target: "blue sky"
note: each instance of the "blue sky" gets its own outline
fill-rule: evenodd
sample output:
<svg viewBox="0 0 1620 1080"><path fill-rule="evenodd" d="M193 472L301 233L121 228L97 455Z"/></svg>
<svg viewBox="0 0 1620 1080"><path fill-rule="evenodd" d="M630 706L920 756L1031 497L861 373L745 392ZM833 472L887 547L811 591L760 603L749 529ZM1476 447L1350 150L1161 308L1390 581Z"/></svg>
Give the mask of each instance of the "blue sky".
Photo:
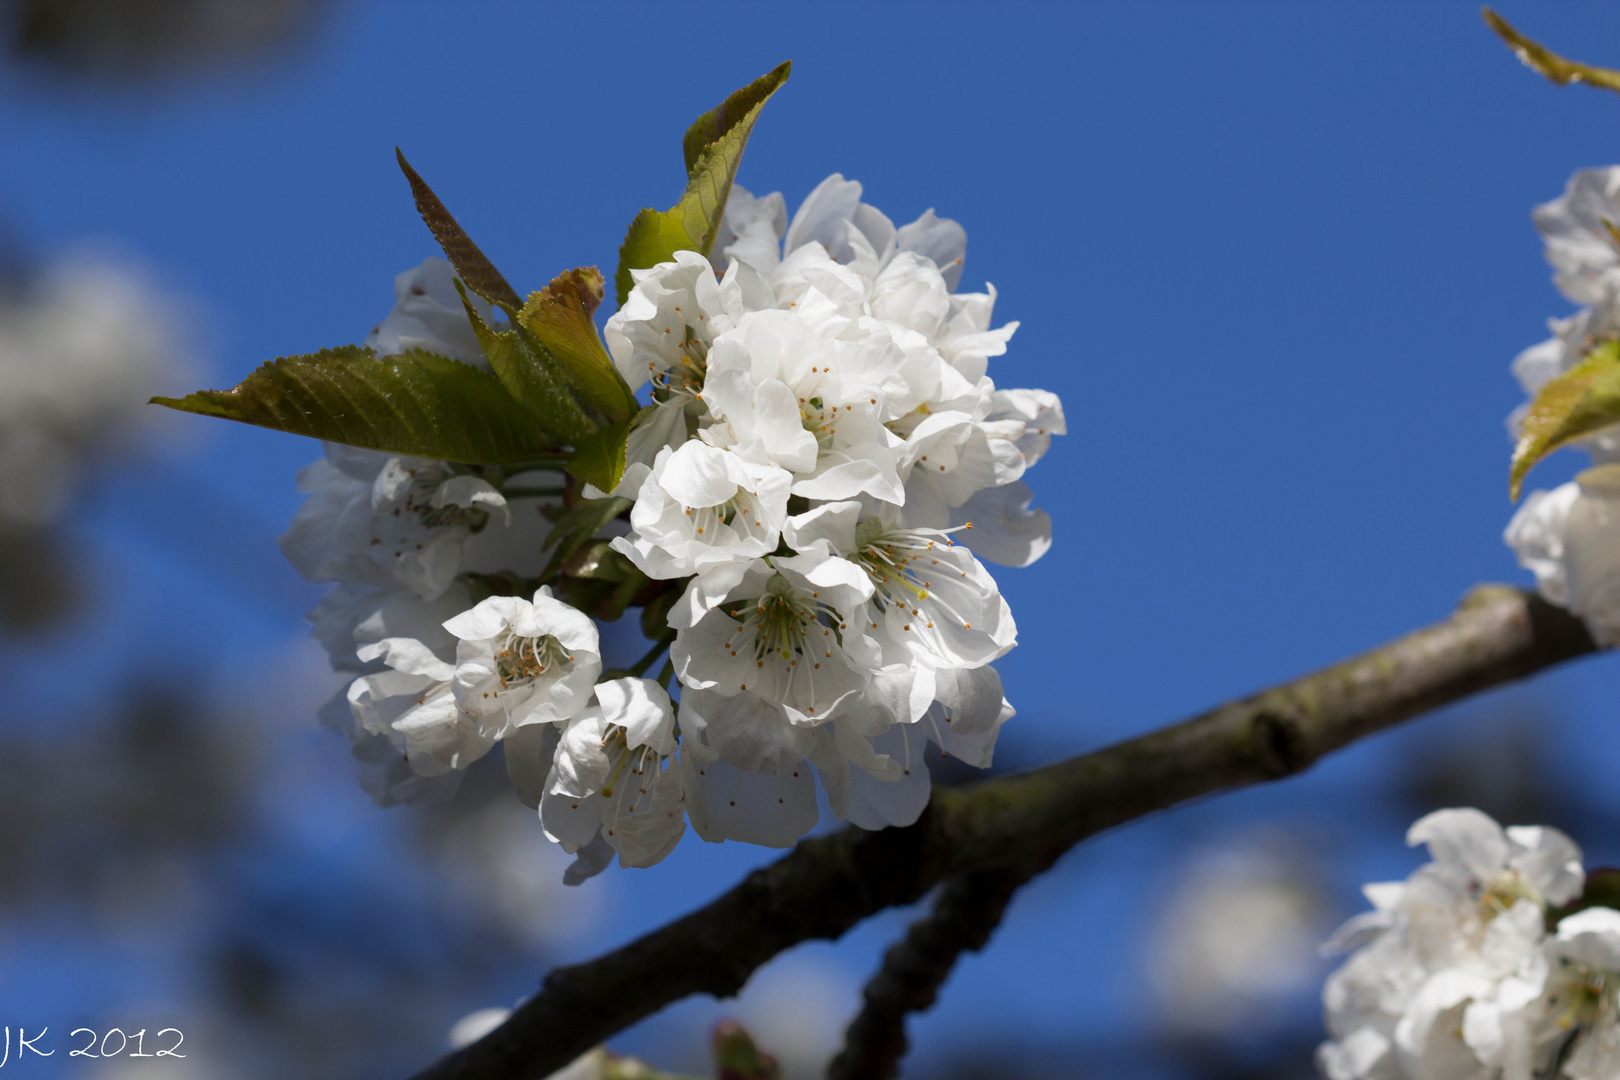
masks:
<svg viewBox="0 0 1620 1080"><path fill-rule="evenodd" d="M342 3L307 45L276 63L135 92L66 86L9 72L0 81L0 208L26 247L43 255L84 237L105 237L141 257L204 311L213 384L230 385L263 359L358 340L390 307L392 275L434 252L391 157L396 143L520 291L578 264L614 265L624 227L639 207L672 204L682 185L679 137L694 115L786 57L795 72L764 113L738 179L755 192L782 190L792 205L833 170L864 182L868 200L903 222L931 206L969 231L965 287L995 282L999 317L1022 325L992 373L1001 385L1039 385L1063 396L1071 430L1028 479L1054 520L1055 547L1034 568L997 573L1022 629L1020 647L999 665L1019 715L1008 735L1031 760L1089 749L1345 656L1442 616L1474 582L1525 579L1499 538L1507 519L1505 415L1520 398L1506 365L1570 307L1552 288L1528 211L1559 193L1570 171L1620 157L1620 97L1549 85L1517 64L1466 3L1082 3L436 4ZM297 504L292 475L316 450L296 438L196 418L178 450L108 473L75 529L112 584L90 638L106 645L103 678L180 657L216 688L239 683L304 632L296 614L317 594L279 565L270 539ZM919 1032L944 1044L969 1025L1109 1028L1134 1016L1126 936L1114 934L1168 841L1150 825L1081 853L1016 905L1000 946L972 962ZM1618 763L1612 728L1620 669L1600 659L1546 677L1534 692L1558 707L1549 750L1570 786L1595 789ZM616 922L579 946L582 955L662 921L726 887L766 853L701 846L692 838L663 866L617 884ZM1356 805L1357 785L1378 785L1408 742L1380 739L1279 790L1190 811L1284 820ZM1620 64L1620 10L1600 4L1507 4L1502 12L1533 36L1588 60ZM0 673L21 703L95 699L96 680L62 683L68 634L24 646ZM892 918L827 952L826 964L856 980L875 960ZM1399 821L1374 817L1366 849L1383 874L1405 872ZM1542 465L1532 486L1549 486L1574 472L1574 458Z"/></svg>

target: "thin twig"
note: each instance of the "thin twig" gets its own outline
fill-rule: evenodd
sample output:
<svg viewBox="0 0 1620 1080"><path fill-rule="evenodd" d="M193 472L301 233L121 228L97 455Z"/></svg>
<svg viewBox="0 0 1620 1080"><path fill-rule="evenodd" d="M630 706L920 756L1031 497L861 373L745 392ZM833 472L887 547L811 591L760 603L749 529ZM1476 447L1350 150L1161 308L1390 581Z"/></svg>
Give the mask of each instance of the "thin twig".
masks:
<svg viewBox="0 0 1620 1080"><path fill-rule="evenodd" d="M907 1014L930 1009L961 953L980 950L989 940L1015 891L1028 879L1021 873L993 871L952 878L943 885L929 915L912 923L905 937L887 951L881 968L863 991L864 1008L846 1030L844 1047L828 1067L828 1080L888 1080L899 1075L899 1066L908 1048L905 1026Z"/></svg>
<svg viewBox="0 0 1620 1080"><path fill-rule="evenodd" d="M806 940L835 938L878 910L914 903L942 879L997 869L1033 877L1085 837L1202 795L1295 775L1327 753L1409 718L1595 650L1582 622L1530 594L1504 586L1481 586L1449 618L1346 662L1158 731L1042 769L936 792L915 825L868 832L853 827L803 842L787 856L755 873L708 905L601 958L551 971L539 992L489 1035L418 1073L417 1080L539 1080L614 1033L682 998L698 992L723 997L737 993L754 970L779 953Z"/></svg>

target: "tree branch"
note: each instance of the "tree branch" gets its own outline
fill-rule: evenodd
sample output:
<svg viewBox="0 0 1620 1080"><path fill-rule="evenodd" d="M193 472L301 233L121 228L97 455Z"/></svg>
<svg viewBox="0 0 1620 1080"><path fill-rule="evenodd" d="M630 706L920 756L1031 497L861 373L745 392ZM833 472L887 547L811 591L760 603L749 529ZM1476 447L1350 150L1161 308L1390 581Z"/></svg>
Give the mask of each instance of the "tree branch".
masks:
<svg viewBox="0 0 1620 1080"><path fill-rule="evenodd" d="M1595 650L1582 622L1531 594L1500 585L1474 589L1450 618L1346 662L1155 732L1042 769L936 792L914 826L869 832L852 827L805 842L708 905L605 956L552 971L537 994L496 1031L420 1072L415 1080L539 1080L621 1029L694 992L734 996L754 970L779 953L806 940L837 937L863 919L890 906L913 904L942 879L999 870L1027 879L1045 869L1076 843L1103 830L1202 795L1294 775L1335 749L1417 715Z"/></svg>
<svg viewBox="0 0 1620 1080"><path fill-rule="evenodd" d="M844 1047L828 1067L828 1080L891 1080L899 1075L899 1067L908 1047L905 1026L906 1014L929 1009L961 953L982 949L999 923L1014 892L1028 880L1024 875L1006 871L990 871L949 879L941 889L930 915L913 923L905 937L886 952L881 970L865 987L863 1009L846 1030Z"/></svg>

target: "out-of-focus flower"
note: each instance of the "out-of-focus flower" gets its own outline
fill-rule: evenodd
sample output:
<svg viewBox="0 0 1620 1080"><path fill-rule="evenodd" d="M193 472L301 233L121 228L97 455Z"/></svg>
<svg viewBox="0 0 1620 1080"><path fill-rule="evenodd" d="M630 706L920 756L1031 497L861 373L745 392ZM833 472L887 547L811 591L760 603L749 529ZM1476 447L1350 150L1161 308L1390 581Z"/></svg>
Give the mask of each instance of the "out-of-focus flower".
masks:
<svg viewBox="0 0 1620 1080"><path fill-rule="evenodd" d="M467 539L494 517L501 526L511 523L506 500L494 486L478 476L456 472L444 462L395 457L328 443L325 458L305 467L299 474L299 490L308 496L279 542L284 555L307 580L406 588L426 601L442 596L462 567L462 550Z"/></svg>
<svg viewBox="0 0 1620 1080"><path fill-rule="evenodd" d="M1328 980L1322 996L1331 1040L1320 1047L1317 1061L1329 1080L1393 1077L1432 1078L1500 1074L1528 1080L1532 1051L1526 1013L1542 995L1549 968L1544 950L1547 911L1576 898L1585 882L1578 848L1563 834L1549 827L1502 827L1477 809L1440 810L1417 821L1408 834L1409 844L1427 843L1432 859L1403 882L1368 885L1364 891L1376 910L1350 919L1335 935L1328 947L1356 951Z"/></svg>
<svg viewBox="0 0 1620 1080"><path fill-rule="evenodd" d="M1557 286L1575 303L1603 303L1620 283L1620 253L1615 244L1612 224L1620 221L1620 166L1579 170L1570 178L1563 196L1534 209L1534 222L1545 240L1547 261L1554 267Z"/></svg>
<svg viewBox="0 0 1620 1080"><path fill-rule="evenodd" d="M400 273L395 280L396 304L386 318L373 329L363 343L381 355L399 354L411 349L421 349L487 369L488 365L457 290L454 270L446 260L431 256L417 267ZM475 293L468 291L467 300L487 323L494 322L494 310Z"/></svg>
<svg viewBox="0 0 1620 1080"><path fill-rule="evenodd" d="M1282 838L1260 837L1250 842L1203 853L1185 870L1153 924L1147 968L1168 1025L1186 1035L1222 1037L1262 1028L1288 997L1318 976L1317 944L1323 929L1324 899L1307 863Z"/></svg>
<svg viewBox="0 0 1620 1080"><path fill-rule="evenodd" d="M151 394L190 375L184 316L178 301L155 286L149 275L130 264L81 250L47 264L37 276L0 288L0 530L48 526L62 515L91 458L127 446L154 415L145 405Z"/></svg>
<svg viewBox="0 0 1620 1080"><path fill-rule="evenodd" d="M1607 646L1620 645L1620 464L1606 464L1587 469L1570 482L1550 491L1536 491L1529 495L1506 529L1505 539L1524 566L1535 574L1538 590L1544 598L1583 618L1597 643Z"/></svg>

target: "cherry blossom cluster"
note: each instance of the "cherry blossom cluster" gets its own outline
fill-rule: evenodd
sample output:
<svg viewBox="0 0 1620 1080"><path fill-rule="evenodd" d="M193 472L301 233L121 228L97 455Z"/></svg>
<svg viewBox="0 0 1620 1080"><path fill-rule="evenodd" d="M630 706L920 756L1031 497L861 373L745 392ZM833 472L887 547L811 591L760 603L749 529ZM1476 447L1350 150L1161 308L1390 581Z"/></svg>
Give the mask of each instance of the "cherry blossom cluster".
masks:
<svg viewBox="0 0 1620 1080"><path fill-rule="evenodd" d="M976 766L989 765L1000 726L1013 714L992 663L1016 644L1016 623L983 561L1028 566L1050 546L1050 522L1021 478L1065 429L1060 400L1044 390L998 388L987 372L1017 326L991 327L995 292L957 293L967 238L961 226L930 211L902 228L861 200L862 186L835 173L815 189L790 220L780 193L757 198L733 186L713 259L689 250L634 276L634 288L602 333L616 368L647 406L630 432L622 481L610 493L588 486L568 498L616 499L625 510L598 533L640 575L671 590L666 626L654 626L655 651L632 669L604 669L598 625L546 584L526 595L477 595L494 574L521 581L547 564L546 533L565 493L562 473L476 468L335 447L299 477L309 497L281 543L306 578L339 583L311 616L337 667L361 673L326 716L353 740L369 790L388 801L442 788L500 741L515 788L538 812L547 835L578 855L571 881L601 870L616 854L624 866L656 864L679 842L688 821L703 839L790 846L817 822L816 777L835 815L866 828L911 824L928 801L927 744ZM417 348L484 365L449 264L433 258L396 281L397 306L366 342L381 355ZM643 676L664 646L669 654L660 679Z"/></svg>
<svg viewBox="0 0 1620 1080"><path fill-rule="evenodd" d="M1554 828L1502 826L1476 809L1447 809L1423 817L1410 828L1408 844L1427 844L1431 859L1403 882L1370 884L1363 889L1374 910L1347 921L1327 946L1352 955L1329 979L1322 994L1330 1040L1318 1049L1318 1066L1329 1080L1479 1077L1506 1080L1565 1077L1575 1080L1607 1080L1620 1075L1620 911L1578 903L1586 881L1577 845Z"/></svg>
<svg viewBox="0 0 1620 1080"><path fill-rule="evenodd" d="M1620 430L1609 427L1582 441L1594 464L1567 484L1529 494L1504 534L1522 565L1534 572L1541 595L1584 619L1600 645L1620 645ZM1534 214L1559 291L1581 307L1570 317L1549 319L1551 338L1520 353L1511 370L1531 399L1552 380L1581 362L1595 345L1620 337L1620 250L1614 223L1620 222L1620 165L1575 172L1561 198L1537 207ZM1509 416L1510 433L1517 437L1528 403Z"/></svg>

